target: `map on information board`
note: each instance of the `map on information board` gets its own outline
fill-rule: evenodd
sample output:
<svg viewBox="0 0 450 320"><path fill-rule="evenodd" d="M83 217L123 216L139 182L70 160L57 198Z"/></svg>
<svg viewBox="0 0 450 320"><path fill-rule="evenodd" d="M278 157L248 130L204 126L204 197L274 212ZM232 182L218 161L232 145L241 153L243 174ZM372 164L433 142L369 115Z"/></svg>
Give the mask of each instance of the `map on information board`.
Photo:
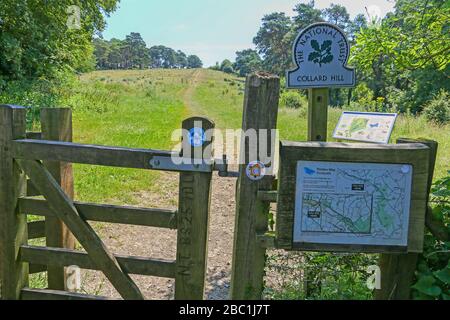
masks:
<svg viewBox="0 0 450 320"><path fill-rule="evenodd" d="M387 113L350 112L343 112L343 113L335 130L333 136L336 139L350 140L388 144L397 118L397 114Z"/></svg>
<svg viewBox="0 0 450 320"><path fill-rule="evenodd" d="M411 165L403 164L347 163L337 162L299 161L297 167L297 174L294 227L294 243L339 244L347 244L395 246L407 247L408 238L409 218L413 169Z"/></svg>

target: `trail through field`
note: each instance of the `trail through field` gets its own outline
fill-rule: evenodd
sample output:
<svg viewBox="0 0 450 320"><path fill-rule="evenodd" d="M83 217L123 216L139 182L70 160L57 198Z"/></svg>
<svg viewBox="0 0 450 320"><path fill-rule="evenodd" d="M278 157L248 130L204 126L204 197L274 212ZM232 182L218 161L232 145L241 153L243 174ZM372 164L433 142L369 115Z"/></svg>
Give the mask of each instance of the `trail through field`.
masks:
<svg viewBox="0 0 450 320"><path fill-rule="evenodd" d="M235 208L235 199L234 195L236 182L236 179L219 177L217 173L214 173L212 187L209 238L207 284L206 293L207 299L220 300L228 298L230 286L230 281L234 226ZM197 86L201 83L205 81L205 74L197 69L194 74L189 86L184 95L184 102L188 109L191 115L202 115L201 106L194 96ZM214 145L217 150L224 150L223 146ZM236 170L234 166L230 166L230 170ZM216 154L215 157L220 159L221 155Z"/></svg>
<svg viewBox="0 0 450 320"><path fill-rule="evenodd" d="M231 262L233 242L233 233L235 209L234 195L236 179L228 178L220 178L214 172L212 187L210 223L208 250L208 262L206 292L206 299L220 300L228 298L230 286ZM101 237L113 253L147 257L158 259L176 260L176 231L154 228L107 224L103 223L94 225ZM134 197L139 206L159 208L176 208L178 200L178 174L161 172L152 191L144 190L135 193ZM147 299L173 299L174 293L174 280L141 276L132 276ZM84 271L82 283L83 292L119 298L120 296L102 273L94 271ZM189 76L186 88L181 91L181 98L189 115L200 115L202 107L195 97L197 86L206 80L203 71L195 70Z"/></svg>

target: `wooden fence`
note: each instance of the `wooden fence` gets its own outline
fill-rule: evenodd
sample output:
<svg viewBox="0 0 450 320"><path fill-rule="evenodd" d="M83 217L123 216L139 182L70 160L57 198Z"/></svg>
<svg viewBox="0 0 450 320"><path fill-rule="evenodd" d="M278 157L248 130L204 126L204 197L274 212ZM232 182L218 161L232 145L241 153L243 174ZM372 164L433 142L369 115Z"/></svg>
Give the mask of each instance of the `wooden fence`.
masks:
<svg viewBox="0 0 450 320"><path fill-rule="evenodd" d="M64 268L70 266L102 271L123 298L139 300L145 298L129 275L134 274L175 279L175 299L203 299L206 264L210 195L213 164L204 160L212 160L211 148L213 123L206 118L189 118L182 123L183 137L181 154L165 151L87 145L72 143L71 111L67 109L43 109L41 119L43 133L26 133L26 108L2 104L0 108L0 262L3 299L99 299L104 298L65 291L66 284ZM73 177L71 163L180 172L179 210L142 208L84 203L73 201ZM87 221L96 221L163 228L177 229L177 261L168 261L137 257L117 255L111 253ZM48 271L48 289L29 288L29 273ZM194 126L203 128L207 133L206 142L200 146L192 146L188 133ZM28 240L46 237L46 247L28 246ZM27 223L27 215L42 216L45 220ZM75 238L86 251L74 251ZM189 159L187 163L175 164L172 159Z"/></svg>

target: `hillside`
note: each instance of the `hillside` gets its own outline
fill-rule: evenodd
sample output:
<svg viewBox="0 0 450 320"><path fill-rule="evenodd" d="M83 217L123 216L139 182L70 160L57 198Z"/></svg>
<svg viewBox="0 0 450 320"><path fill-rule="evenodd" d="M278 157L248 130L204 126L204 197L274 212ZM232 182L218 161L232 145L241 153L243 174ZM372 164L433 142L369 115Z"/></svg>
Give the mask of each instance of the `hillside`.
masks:
<svg viewBox="0 0 450 320"><path fill-rule="evenodd" d="M177 142L171 140L173 131L179 128L183 119L193 115L206 116L216 122L216 127L222 129L240 129L245 84L244 79L216 71L199 69L187 70L100 71L82 75L76 85L67 95L67 105L73 109L74 125L74 141L83 143L170 150ZM147 207L176 208L178 200L178 174L92 166L74 165L76 198L83 201L134 205ZM226 299L229 289L234 218L234 196L235 180L219 178L215 175L213 183L207 294L208 299ZM116 253L167 259L175 259L176 235L174 231L140 227L120 226L97 222L95 227L109 247ZM450 158L450 125L439 127L431 125L422 117L400 116L393 137L424 137L439 141L440 145L436 177L442 177L449 168ZM279 114L280 139L306 140L306 109L295 109L281 108ZM135 277L145 296L152 299L171 299L173 292L173 280L145 277ZM119 296L100 272L86 271L83 275L83 289L86 293ZM329 109L329 134L331 135L341 113L339 109ZM370 293L362 286L359 293L349 298L368 298ZM277 291L276 273L268 282L269 289Z"/></svg>

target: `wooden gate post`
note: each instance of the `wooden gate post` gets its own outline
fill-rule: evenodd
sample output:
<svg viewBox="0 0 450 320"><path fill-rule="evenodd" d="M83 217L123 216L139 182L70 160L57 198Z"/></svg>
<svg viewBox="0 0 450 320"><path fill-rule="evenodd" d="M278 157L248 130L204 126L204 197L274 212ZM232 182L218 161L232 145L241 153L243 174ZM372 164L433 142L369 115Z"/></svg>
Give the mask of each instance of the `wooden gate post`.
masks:
<svg viewBox="0 0 450 320"><path fill-rule="evenodd" d="M26 195L26 177L12 157L12 140L19 139L24 139L26 136L26 108L7 105L1 105L0 108L0 273L0 278L2 281L1 295L2 299L15 300L20 298L21 289L28 284L28 264L19 262L18 257L20 246L27 243L27 224L26 215L19 214L18 209L18 197Z"/></svg>
<svg viewBox="0 0 450 320"><path fill-rule="evenodd" d="M409 253L405 254L381 254L379 264L381 271L381 289L375 291L375 300L407 300L411 298L411 286L413 285L414 273L416 269L419 255L416 253ZM432 184L436 160L438 145L439 144L435 141L420 139L416 140L410 139L398 139L396 143L421 143L427 145L430 149L428 187L428 194L430 193ZM423 235L423 231L417 234ZM432 213L427 211L427 215Z"/></svg>
<svg viewBox="0 0 450 320"><path fill-rule="evenodd" d="M72 111L68 108L44 108L41 111L42 140L72 142ZM69 230L62 221L55 217L46 217L45 222L46 245L49 247L75 249L75 239ZM73 176L72 164L47 160L44 164L55 179L60 185L69 198L73 199L74 195ZM65 267L60 267L48 266L48 288L54 290L65 290L66 284Z"/></svg>
<svg viewBox="0 0 450 320"><path fill-rule="evenodd" d="M235 228L232 266L231 299L236 300L244 300L248 299L257 300L262 298L266 251L257 240L257 235L266 233L268 229L268 218L270 203L257 199L258 191L271 191L274 177L268 175L259 181L252 181L247 177L246 170L249 160L249 150L257 148L258 158L260 149L265 150L273 156L271 131L276 128L278 111L280 84L279 76L262 73L248 75L246 83L242 129L244 133L248 130L254 129L257 133L258 141L258 146L250 146L250 139L246 139L244 144L245 148L241 148L239 175L237 184ZM263 141L267 141L267 146L262 146ZM259 131L267 128L267 132ZM261 136L267 134L266 138Z"/></svg>
<svg viewBox="0 0 450 320"><path fill-rule="evenodd" d="M175 300L204 300L204 294L208 249L207 251L212 172L207 173L197 172L188 173L180 173L179 194L179 209L177 215L177 225L178 229L177 240L177 252L175 286ZM194 163L212 160L212 147L214 123L205 118L194 117L184 121L182 125L183 132L182 143L182 156L191 159ZM200 144L192 143L190 136L190 130L196 128L205 132L205 139L200 140Z"/></svg>

